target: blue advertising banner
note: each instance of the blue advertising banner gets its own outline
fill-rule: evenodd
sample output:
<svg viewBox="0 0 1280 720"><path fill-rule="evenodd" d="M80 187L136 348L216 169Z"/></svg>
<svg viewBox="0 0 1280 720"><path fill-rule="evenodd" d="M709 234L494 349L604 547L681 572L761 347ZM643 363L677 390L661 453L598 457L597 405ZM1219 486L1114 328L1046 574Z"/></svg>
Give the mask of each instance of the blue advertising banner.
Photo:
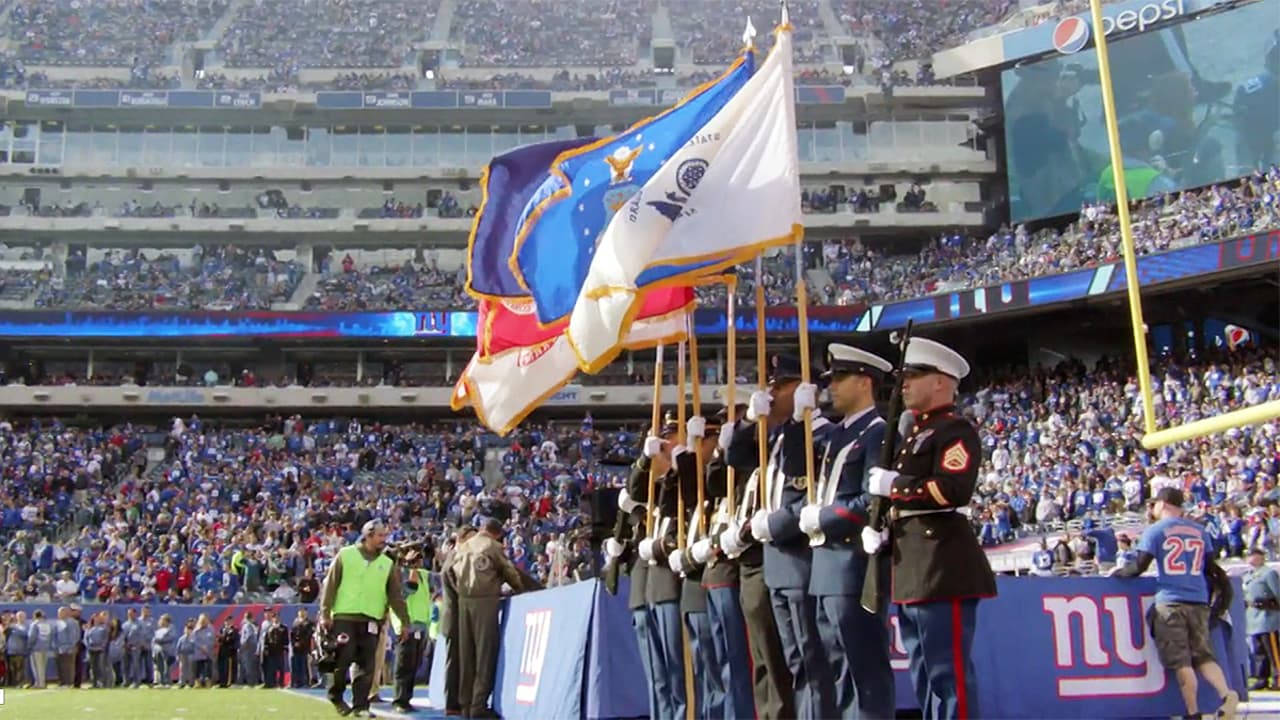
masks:
<svg viewBox="0 0 1280 720"><path fill-rule="evenodd" d="M643 669L632 621L632 612L628 606L630 578L620 577L617 595L611 595L600 587L596 594L591 625L585 718L595 720L600 718L643 717L649 714L648 685L644 682L618 682L618 676L610 670L616 668L638 668L643 677Z"/></svg>
<svg viewBox="0 0 1280 720"><path fill-rule="evenodd" d="M628 89L610 90L609 95L609 104L617 106L669 106L679 102L691 89L649 89ZM797 104L843 104L846 98L846 88L842 86L798 86L795 88Z"/></svg>
<svg viewBox="0 0 1280 720"><path fill-rule="evenodd" d="M1170 717L1183 711L1177 684L1160 666L1146 620L1154 595L1154 579L1064 578L998 578L999 597L980 603L973 655L979 706L983 717L1085 719ZM501 622L502 642L495 681L494 710L511 719L636 717L648 714L643 670L626 600L628 590L623 582L617 595L609 595L598 580L511 597L505 602ZM1230 684L1245 698L1247 655L1242 594L1238 579L1228 622L1215 622L1212 633L1216 654ZM170 614L177 625L205 613L218 625L227 621L237 625L249 611L257 620L268 606L277 609L286 623L291 623L300 609L314 610L302 605L229 605L195 606L153 605L154 615ZM891 658L901 710L915 706L905 651L895 618L891 618ZM443 707L444 643L437 643L430 673L432 704ZM56 604L2 604L0 610L41 610L56 618ZM130 605L86 606L87 612L103 608L122 618ZM1201 706L1216 707L1212 689L1201 684Z"/></svg>
<svg viewBox="0 0 1280 720"><path fill-rule="evenodd" d="M256 109L262 108L262 95L258 92L241 91L141 90L53 90L40 89L26 91L25 104L32 107L137 108L151 109L164 108L200 109L207 108Z"/></svg>
<svg viewBox="0 0 1280 720"><path fill-rule="evenodd" d="M973 657L982 717L1011 718L1158 718L1180 714L1183 705L1174 679L1160 667L1145 619L1154 597L1154 579L1060 578L998 578L1000 597L980 604ZM504 615L502 655L495 684L504 697L495 707L504 717L582 717L592 719L648 715L643 669L627 609L625 582L613 597L595 580L582 584L514 597ZM1232 686L1245 697L1247 652L1243 630L1243 601L1238 585L1230 623L1217 623L1212 633L1219 662ZM895 620L891 618L891 657L901 710L916 706L903 643ZM578 707L584 679L569 677L568 667L585 673L586 704ZM1216 707L1211 689L1202 684L1201 705ZM443 653L438 643L432 678L443 669ZM573 618L568 634L562 634L561 618ZM512 696L524 698L512 705Z"/></svg>
<svg viewBox="0 0 1280 720"><path fill-rule="evenodd" d="M582 711L582 687L586 664L588 635L593 622L594 599L599 587L595 580L511 597L506 604L501 626L502 640L494 688L493 709L504 718L511 720L544 720L548 718L579 718Z"/></svg>
<svg viewBox="0 0 1280 720"><path fill-rule="evenodd" d="M316 107L323 109L455 109L480 108L516 108L543 109L551 107L551 95L550 91L526 90L511 90L507 91L445 91L381 92L316 92Z"/></svg>
<svg viewBox="0 0 1280 720"><path fill-rule="evenodd" d="M474 338L479 315L473 311L325 313L321 312L215 312L185 311L164 312L11 310L0 312L0 338L253 338L410 339L430 337ZM938 323L1040 307L1124 291L1125 283L1122 263L1116 262L1089 269L873 306L814 306L809 309L809 331L821 334L843 334L899 328L912 319L918 324ZM1280 229L1219 242L1139 257L1138 272L1144 286L1280 261ZM777 306L766 309L765 332L792 336L800 330L796 308ZM695 312L695 332L707 336L724 335L728 326L724 311L705 307ZM734 320L737 330L748 333L756 332L756 317L753 309L741 309Z"/></svg>

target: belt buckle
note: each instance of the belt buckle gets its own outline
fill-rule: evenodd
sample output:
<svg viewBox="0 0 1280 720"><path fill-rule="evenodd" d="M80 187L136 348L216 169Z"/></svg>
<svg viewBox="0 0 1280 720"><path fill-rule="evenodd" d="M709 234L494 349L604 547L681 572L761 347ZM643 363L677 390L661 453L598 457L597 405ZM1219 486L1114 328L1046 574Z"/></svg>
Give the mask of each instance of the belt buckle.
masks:
<svg viewBox="0 0 1280 720"><path fill-rule="evenodd" d="M895 507L891 507L888 516L890 523L896 522L900 517L900 512L899 508Z"/></svg>

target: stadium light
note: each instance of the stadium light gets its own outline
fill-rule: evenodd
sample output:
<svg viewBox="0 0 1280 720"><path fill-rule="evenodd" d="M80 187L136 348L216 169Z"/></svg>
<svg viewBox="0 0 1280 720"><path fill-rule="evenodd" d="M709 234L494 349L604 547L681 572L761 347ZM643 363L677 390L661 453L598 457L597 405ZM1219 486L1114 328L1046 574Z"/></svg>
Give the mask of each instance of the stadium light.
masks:
<svg viewBox="0 0 1280 720"><path fill-rule="evenodd" d="M1174 426L1161 430L1156 430L1150 364L1146 344L1146 325L1144 320L1128 196L1109 61L1108 44L1105 34L1094 31L1094 35L1103 105L1121 235L1127 294L1134 342L1135 359L1143 410L1144 435L1141 442L1146 449L1155 449L1175 443L1221 433L1234 428L1263 423L1280 416L1280 401L1272 401L1216 416ZM1092 28L1104 28L1101 0L1090 0Z"/></svg>

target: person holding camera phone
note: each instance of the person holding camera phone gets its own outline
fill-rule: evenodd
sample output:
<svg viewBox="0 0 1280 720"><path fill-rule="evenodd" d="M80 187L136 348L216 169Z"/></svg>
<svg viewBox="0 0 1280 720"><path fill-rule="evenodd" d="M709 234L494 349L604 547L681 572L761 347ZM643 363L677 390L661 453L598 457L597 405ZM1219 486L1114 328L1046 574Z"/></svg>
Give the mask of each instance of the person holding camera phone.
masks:
<svg viewBox="0 0 1280 720"><path fill-rule="evenodd" d="M375 519L363 524L359 543L341 548L326 576L321 598L319 626L326 632L336 633L336 667L333 674L333 683L328 692L330 700L341 716L369 717L369 694L374 677L375 657L383 620L389 607L401 622L400 639L402 643L410 636L410 619L403 593L400 573L395 571L395 562L384 553L388 532L384 523ZM352 676L352 702L349 706L344 700L350 666L355 663L356 669Z"/></svg>

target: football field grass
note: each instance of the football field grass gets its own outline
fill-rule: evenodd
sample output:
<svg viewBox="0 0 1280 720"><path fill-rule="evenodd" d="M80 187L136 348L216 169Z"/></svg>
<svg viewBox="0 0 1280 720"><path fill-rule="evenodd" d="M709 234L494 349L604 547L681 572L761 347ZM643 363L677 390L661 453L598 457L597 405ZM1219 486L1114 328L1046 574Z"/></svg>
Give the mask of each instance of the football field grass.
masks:
<svg viewBox="0 0 1280 720"><path fill-rule="evenodd" d="M4 694L4 704L0 706L0 718L20 718L24 720L207 720L308 720L340 717L322 695L308 695L273 689L153 689L67 690L50 688L43 690L7 690Z"/></svg>

